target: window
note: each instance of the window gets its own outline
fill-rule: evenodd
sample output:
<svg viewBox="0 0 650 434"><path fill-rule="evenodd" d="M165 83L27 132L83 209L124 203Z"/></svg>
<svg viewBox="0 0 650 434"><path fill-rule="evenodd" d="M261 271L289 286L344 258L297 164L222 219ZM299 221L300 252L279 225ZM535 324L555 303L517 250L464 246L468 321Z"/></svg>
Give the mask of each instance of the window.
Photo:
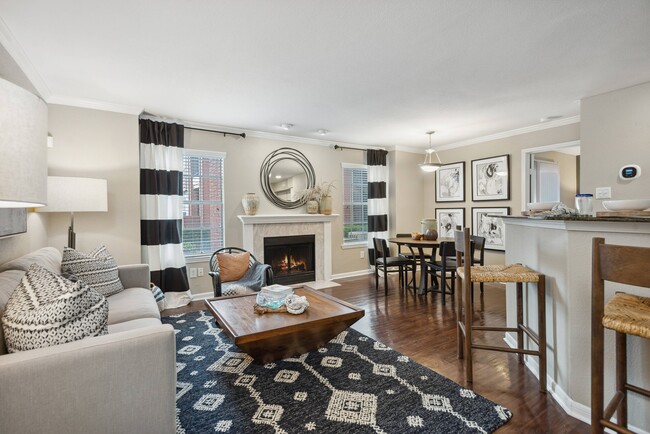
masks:
<svg viewBox="0 0 650 434"><path fill-rule="evenodd" d="M225 154L215 152L197 151L185 149L184 154L183 179L183 248L185 256L209 255L224 245L223 194L223 178Z"/></svg>
<svg viewBox="0 0 650 434"><path fill-rule="evenodd" d="M343 210L344 244L367 243L368 221L368 195L367 166L363 165L343 163L342 167L343 171Z"/></svg>

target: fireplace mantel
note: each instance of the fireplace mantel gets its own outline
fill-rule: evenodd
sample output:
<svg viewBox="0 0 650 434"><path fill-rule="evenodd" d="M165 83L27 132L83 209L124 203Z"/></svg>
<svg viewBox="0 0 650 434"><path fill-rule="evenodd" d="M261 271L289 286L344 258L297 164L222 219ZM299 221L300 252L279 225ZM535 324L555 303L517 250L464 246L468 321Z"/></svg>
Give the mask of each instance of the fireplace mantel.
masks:
<svg viewBox="0 0 650 434"><path fill-rule="evenodd" d="M327 215L321 214L268 214L264 215L238 215L239 220L245 225L283 223L307 223L330 222L334 221L340 215L336 214Z"/></svg>
<svg viewBox="0 0 650 434"><path fill-rule="evenodd" d="M315 254L316 258L316 280L331 280L332 272L332 222L340 216L336 214L329 215L317 214L259 214L257 215L239 215L238 217L243 226L243 248L253 253L259 261L264 262L263 242L264 236L297 235L315 234L316 238Z"/></svg>

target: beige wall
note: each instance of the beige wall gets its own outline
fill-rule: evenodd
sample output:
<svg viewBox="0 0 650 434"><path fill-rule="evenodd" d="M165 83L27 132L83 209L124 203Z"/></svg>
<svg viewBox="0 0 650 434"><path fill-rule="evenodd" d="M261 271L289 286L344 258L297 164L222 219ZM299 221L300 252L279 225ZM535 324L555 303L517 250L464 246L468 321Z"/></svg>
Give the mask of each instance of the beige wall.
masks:
<svg viewBox="0 0 650 434"><path fill-rule="evenodd" d="M241 199L246 192L255 192L260 198L259 214L305 213L305 206L292 210L284 210L273 205L263 194L259 179L259 171L264 158L271 152L282 147L290 147L301 151L313 165L317 182L334 180L336 189L332 198L334 214L342 214L342 163L365 164L365 152L353 150L336 151L326 146L313 145L252 137L242 138L200 131L186 130L185 137L185 147L193 149L226 152L224 180L225 192L224 216L225 222L225 246L242 246L242 226L237 216L244 214ZM365 247L342 249L343 235L342 216L332 223L332 262L334 275L368 269L367 258L360 258L360 253ZM189 280L193 294L212 292L212 285L207 272L209 268L207 262L188 264L188 267L205 267L206 275Z"/></svg>
<svg viewBox="0 0 650 434"><path fill-rule="evenodd" d="M650 198L648 191L648 179L650 173L650 82L635 86L583 99L581 103L581 192L594 194L597 187L612 187L612 199L633 199ZM638 164L642 169L642 178L630 181L623 181L618 176L618 168L628 164ZM603 210L601 200L595 200L594 210Z"/></svg>
<svg viewBox="0 0 650 434"><path fill-rule="evenodd" d="M577 192L578 177L577 162L577 157L573 155L568 154L555 151L549 151L551 152L536 153L535 158L543 159L549 161L557 163L559 165L560 173L560 201L569 207L574 209L575 203L575 196Z"/></svg>
<svg viewBox="0 0 650 434"><path fill-rule="evenodd" d="M465 224L471 227L472 221L471 207L509 207L512 215L519 215L521 211L521 149L531 148L579 140L580 133L578 124L572 124L519 135L439 152L441 160L449 163L465 161L465 203L435 203L435 178L427 179L424 186L424 213L431 216L435 216L435 208L465 207ZM510 200L506 201L472 202L471 173L471 161L505 154L510 155ZM500 252L486 251L486 264L502 264L504 260L504 254Z"/></svg>
<svg viewBox="0 0 650 434"><path fill-rule="evenodd" d="M49 130L55 139L55 147L48 150L48 171L51 176L71 176L108 179L108 213L75 213L75 231L77 235L77 248L82 251L88 251L102 244L106 245L119 264L141 263L140 244L139 156L138 116L58 105L49 105ZM71 216L66 213L48 213L48 244L61 249L67 244L67 230Z"/></svg>

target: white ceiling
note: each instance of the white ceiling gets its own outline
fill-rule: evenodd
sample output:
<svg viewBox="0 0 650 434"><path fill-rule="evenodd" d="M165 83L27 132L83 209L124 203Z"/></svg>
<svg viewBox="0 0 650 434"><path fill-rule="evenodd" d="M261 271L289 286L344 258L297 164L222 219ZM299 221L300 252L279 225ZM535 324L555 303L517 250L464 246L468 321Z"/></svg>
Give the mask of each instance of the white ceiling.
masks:
<svg viewBox="0 0 650 434"><path fill-rule="evenodd" d="M315 130L328 129L327 140L365 145L428 147L427 130L435 130L434 147L537 124L543 116L578 116L580 98L650 81L650 0L480 0L354 0L242 0L234 1L212 0L0 0L0 40L29 76L46 101L130 110L144 109L150 113L177 119L320 139ZM296 125L288 133L278 127L284 122Z"/></svg>

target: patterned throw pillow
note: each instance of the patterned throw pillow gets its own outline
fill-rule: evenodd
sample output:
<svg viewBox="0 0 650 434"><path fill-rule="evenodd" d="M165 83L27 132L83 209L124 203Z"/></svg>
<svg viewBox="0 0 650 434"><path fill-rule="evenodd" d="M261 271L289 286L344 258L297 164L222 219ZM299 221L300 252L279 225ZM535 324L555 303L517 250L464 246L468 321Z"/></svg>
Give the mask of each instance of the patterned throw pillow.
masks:
<svg viewBox="0 0 650 434"><path fill-rule="evenodd" d="M250 252L242 252L240 253L217 253L217 259L219 266L220 277L222 282L228 282L240 280L248 270L249 266Z"/></svg>
<svg viewBox="0 0 650 434"><path fill-rule="evenodd" d="M87 255L71 248L64 247L61 268L65 273L72 273L80 280L84 282L106 297L117 293L123 290L124 288L119 278L117 265L115 261L108 251L105 246L100 246Z"/></svg>
<svg viewBox="0 0 650 434"><path fill-rule="evenodd" d="M107 335L108 317L108 302L106 298L81 281L74 283L34 263L24 276L18 286L13 292L7 303L2 321L6 345L9 352L15 352L47 347L74 341L93 336Z"/></svg>

